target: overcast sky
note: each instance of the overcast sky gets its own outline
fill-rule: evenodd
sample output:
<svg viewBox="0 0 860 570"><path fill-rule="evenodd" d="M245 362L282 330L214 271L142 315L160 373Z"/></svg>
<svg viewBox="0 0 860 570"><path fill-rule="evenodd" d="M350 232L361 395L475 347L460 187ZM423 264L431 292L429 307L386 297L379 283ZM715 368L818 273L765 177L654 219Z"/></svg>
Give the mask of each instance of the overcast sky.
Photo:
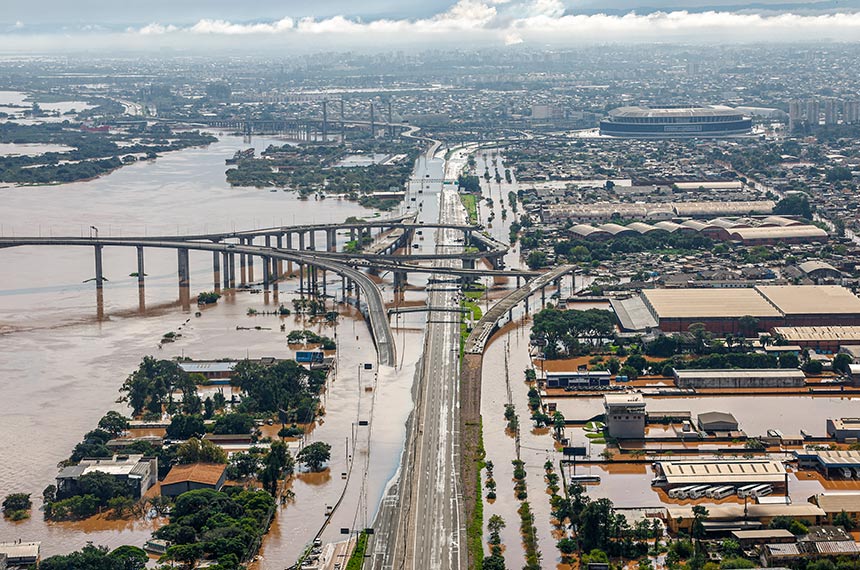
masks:
<svg viewBox="0 0 860 570"><path fill-rule="evenodd" d="M0 50L8 52L50 52L76 50L157 50L167 48L190 50L287 48L298 51L362 48L501 46L509 45L560 46L600 41L627 42L657 41L668 42L833 40L860 41L860 0L760 0L756 3L725 0L315 0L152 0L132 4L126 0L4 0L0 18Z"/></svg>

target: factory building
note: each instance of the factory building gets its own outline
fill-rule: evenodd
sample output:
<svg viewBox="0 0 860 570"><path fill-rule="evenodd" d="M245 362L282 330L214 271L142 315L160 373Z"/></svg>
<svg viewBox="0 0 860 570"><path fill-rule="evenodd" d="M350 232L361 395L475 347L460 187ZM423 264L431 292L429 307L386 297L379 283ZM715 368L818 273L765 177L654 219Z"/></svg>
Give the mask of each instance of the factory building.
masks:
<svg viewBox="0 0 860 570"><path fill-rule="evenodd" d="M805 376L803 372L797 369L686 369L682 370L676 369L674 373L675 381L677 386L683 388L709 389L714 388L730 389L804 387L805 383Z"/></svg>
<svg viewBox="0 0 860 570"><path fill-rule="evenodd" d="M686 332L692 323L702 323L710 331L717 334L737 334L752 335L755 331L772 330L790 343L802 345L796 338L790 338L779 332L784 327L824 327L860 325L860 299L847 289L836 285L768 285L749 288L656 289L642 291L641 299L663 332ZM755 319L755 330L742 330L742 316L749 316Z"/></svg>
<svg viewBox="0 0 860 570"><path fill-rule="evenodd" d="M772 332L776 336L791 344L800 346L804 348L810 348L821 351L836 352L843 346L852 345L860 345L860 326L780 326L774 328Z"/></svg>
<svg viewBox="0 0 860 570"><path fill-rule="evenodd" d="M668 489L680 486L693 485L710 485L739 486L753 484L766 484L785 489L786 471L782 462L768 459L706 460L660 461L656 463L657 477L654 482Z"/></svg>
<svg viewBox="0 0 860 570"><path fill-rule="evenodd" d="M625 393L621 394L604 394L605 421L607 433L612 437L619 439L644 439L646 418L644 397L639 393Z"/></svg>
<svg viewBox="0 0 860 570"><path fill-rule="evenodd" d="M571 388L579 388L599 386L609 386L611 374L607 371L580 371L560 372L546 371L546 388L566 389Z"/></svg>
<svg viewBox="0 0 860 570"><path fill-rule="evenodd" d="M826 433L831 437L835 439L839 442L845 442L849 440L856 441L860 438L860 418L828 418L826 421Z"/></svg>

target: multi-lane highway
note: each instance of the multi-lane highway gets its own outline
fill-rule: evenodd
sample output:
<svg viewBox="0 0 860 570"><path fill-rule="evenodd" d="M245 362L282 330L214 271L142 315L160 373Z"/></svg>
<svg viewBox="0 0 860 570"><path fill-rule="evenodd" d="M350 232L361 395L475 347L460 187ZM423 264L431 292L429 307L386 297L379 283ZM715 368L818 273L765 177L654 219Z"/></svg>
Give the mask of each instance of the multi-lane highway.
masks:
<svg viewBox="0 0 860 570"><path fill-rule="evenodd" d="M370 552L370 567L375 569L434 570L465 570L467 565L465 543L465 520L459 478L459 314L453 310L459 307L460 288L456 276L437 273L431 276L426 305L451 312L436 311L429 313L422 360L417 369L413 391L415 407L407 428L407 437L399 474L386 494L374 525L375 533ZM440 223L463 223L465 213L455 189L433 182L432 192L439 200L431 206L425 205L422 216L435 215ZM432 247L437 254L455 253L464 249L460 230L441 228L435 234ZM433 171L433 179L442 179L443 161L428 159L426 168ZM460 261L443 257L435 261L434 266L442 271L456 267Z"/></svg>

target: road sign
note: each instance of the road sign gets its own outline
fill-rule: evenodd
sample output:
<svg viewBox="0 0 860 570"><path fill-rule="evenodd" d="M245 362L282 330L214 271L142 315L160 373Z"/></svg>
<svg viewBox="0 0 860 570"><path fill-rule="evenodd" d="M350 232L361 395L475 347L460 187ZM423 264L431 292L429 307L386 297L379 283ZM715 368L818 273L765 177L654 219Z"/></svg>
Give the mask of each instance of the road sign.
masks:
<svg viewBox="0 0 860 570"><path fill-rule="evenodd" d="M566 456L586 456L586 447L582 446L568 446L563 448L563 454Z"/></svg>

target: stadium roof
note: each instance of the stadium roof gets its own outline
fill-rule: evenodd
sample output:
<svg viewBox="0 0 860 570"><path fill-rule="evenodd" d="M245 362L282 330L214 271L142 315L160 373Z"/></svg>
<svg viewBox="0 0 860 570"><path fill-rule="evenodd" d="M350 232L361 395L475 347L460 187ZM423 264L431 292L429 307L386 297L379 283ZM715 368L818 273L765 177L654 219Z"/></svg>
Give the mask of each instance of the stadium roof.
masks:
<svg viewBox="0 0 860 570"><path fill-rule="evenodd" d="M841 286L833 285L818 285L802 286L780 285L767 285L754 288L759 292L785 315L822 314L826 315L841 314L860 314L860 299L849 290Z"/></svg>
<svg viewBox="0 0 860 570"><path fill-rule="evenodd" d="M643 290L642 296L659 318L735 318L746 315L757 317L777 317L781 316L778 310L770 304L757 292L751 288L724 289L708 288L692 288L688 289L661 289Z"/></svg>
<svg viewBox="0 0 860 570"><path fill-rule="evenodd" d="M613 119L634 118L702 117L709 116L739 117L743 114L731 108L723 107L699 107L695 106L685 107L655 107L633 106L624 106L612 110L608 113Z"/></svg>

